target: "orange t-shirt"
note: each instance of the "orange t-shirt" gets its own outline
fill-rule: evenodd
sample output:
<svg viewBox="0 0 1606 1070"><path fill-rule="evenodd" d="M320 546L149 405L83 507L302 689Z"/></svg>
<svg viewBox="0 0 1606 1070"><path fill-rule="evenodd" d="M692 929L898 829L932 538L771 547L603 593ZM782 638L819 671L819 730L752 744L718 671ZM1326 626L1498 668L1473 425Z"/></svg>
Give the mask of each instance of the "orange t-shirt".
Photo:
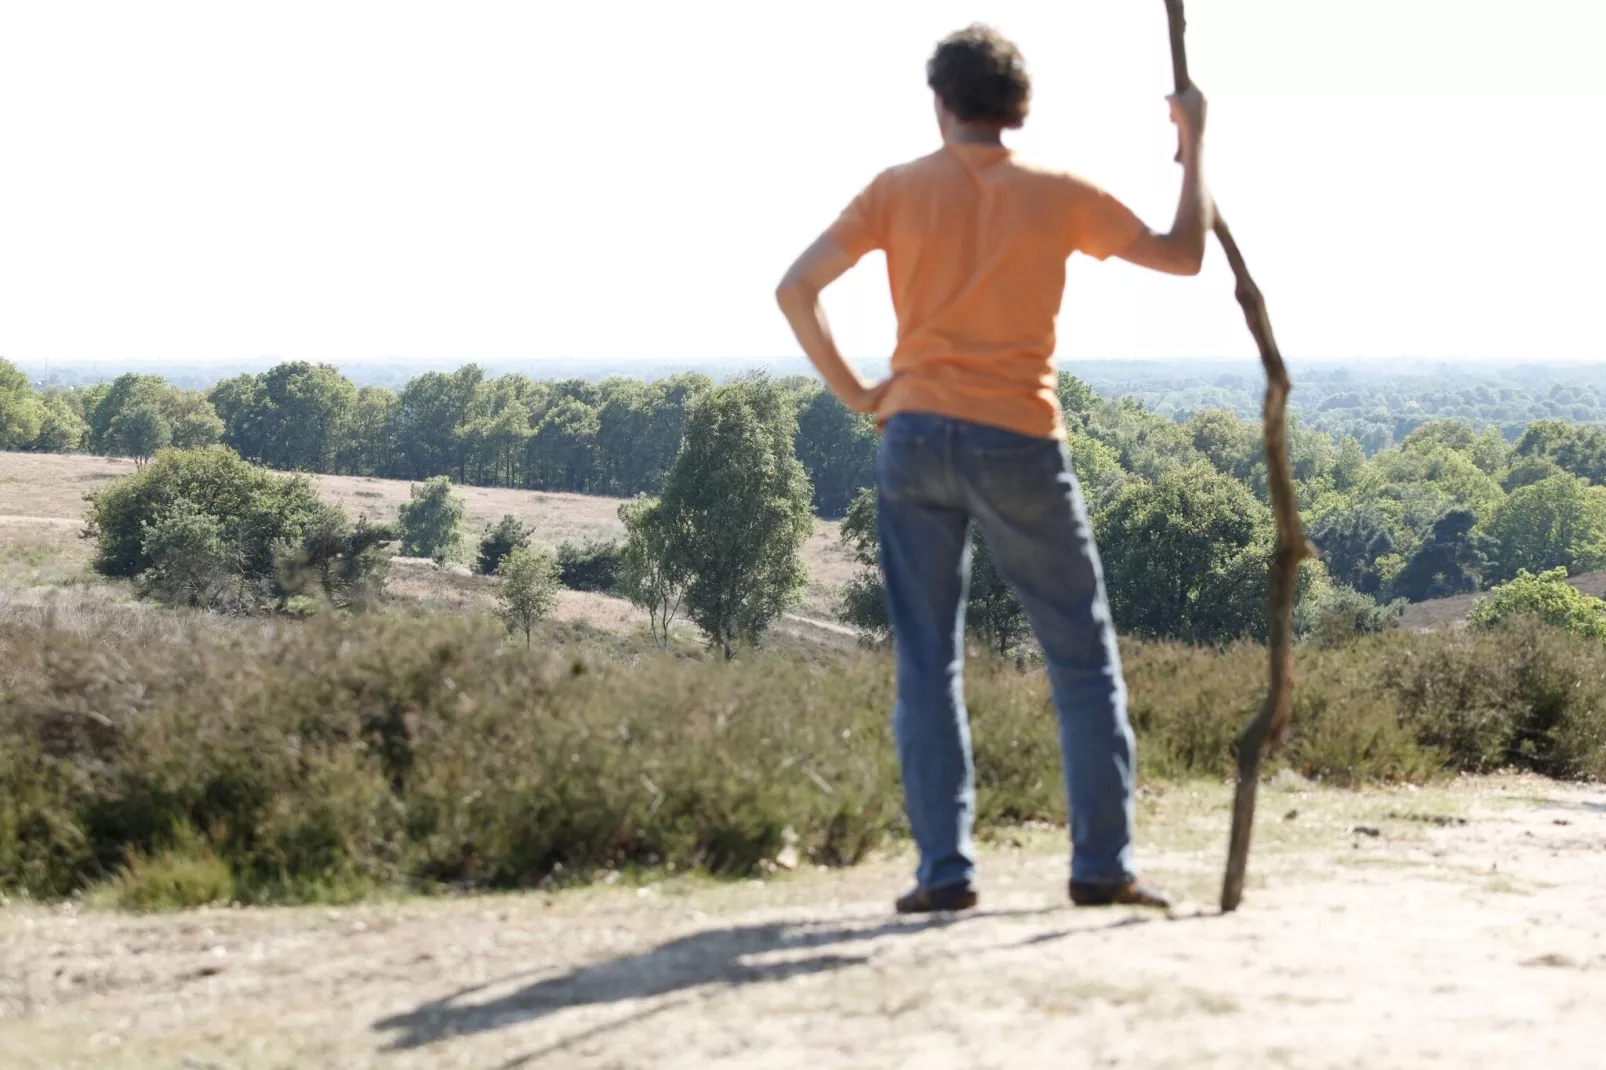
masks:
<svg viewBox="0 0 1606 1070"><path fill-rule="evenodd" d="M899 337L891 363L893 379L877 411L878 422L905 410L932 413L1001 427L1034 437L1064 438L1053 364L1057 317L1064 291L1066 259L1075 251L1101 259L1124 249L1144 228L1135 215L1113 196L1072 175L1022 164L1003 146L946 144L933 154L881 173L852 203L826 233L855 261L874 249L885 250Z"/></svg>

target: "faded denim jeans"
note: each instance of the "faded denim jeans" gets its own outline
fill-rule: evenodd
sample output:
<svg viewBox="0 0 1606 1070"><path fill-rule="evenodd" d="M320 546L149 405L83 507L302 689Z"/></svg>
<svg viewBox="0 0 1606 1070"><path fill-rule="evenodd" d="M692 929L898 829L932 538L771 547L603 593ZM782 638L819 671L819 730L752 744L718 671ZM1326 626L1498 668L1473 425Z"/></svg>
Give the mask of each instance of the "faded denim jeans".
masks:
<svg viewBox="0 0 1606 1070"><path fill-rule="evenodd" d="M1071 877L1076 882L1112 884L1132 879L1134 743L1126 712L1126 693L1101 568L1081 493L1062 443L930 414L900 413L887 420L877 459L878 525L887 607L896 654L897 694L894 721L908 815L919 852L918 885L927 889L974 880L974 782L969 727L963 692L964 624L970 564L967 522L976 520L1001 573L1014 589L1044 652L1059 728L1072 848Z"/></svg>

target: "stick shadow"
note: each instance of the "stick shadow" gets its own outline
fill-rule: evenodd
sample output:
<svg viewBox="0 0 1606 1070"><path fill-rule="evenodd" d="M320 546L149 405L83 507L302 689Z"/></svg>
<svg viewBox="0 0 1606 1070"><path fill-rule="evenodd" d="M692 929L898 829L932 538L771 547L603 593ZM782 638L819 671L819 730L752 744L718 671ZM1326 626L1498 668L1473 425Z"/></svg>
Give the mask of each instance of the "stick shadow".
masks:
<svg viewBox="0 0 1606 1070"><path fill-rule="evenodd" d="M386 1050L416 1049L442 1038L490 1032L535 1020L567 1008L653 998L712 985L731 987L772 982L859 965L869 960L869 953L846 953L840 949L891 935L912 934L985 918L1037 914L1043 911L997 911L903 919L862 927L779 922L697 932L647 950L537 980L511 993L487 999L477 998L488 990L537 973L515 974L491 983L469 987L376 1022L372 1028L378 1032L396 1031ZM819 951L768 963L744 961L771 952L804 952Z"/></svg>

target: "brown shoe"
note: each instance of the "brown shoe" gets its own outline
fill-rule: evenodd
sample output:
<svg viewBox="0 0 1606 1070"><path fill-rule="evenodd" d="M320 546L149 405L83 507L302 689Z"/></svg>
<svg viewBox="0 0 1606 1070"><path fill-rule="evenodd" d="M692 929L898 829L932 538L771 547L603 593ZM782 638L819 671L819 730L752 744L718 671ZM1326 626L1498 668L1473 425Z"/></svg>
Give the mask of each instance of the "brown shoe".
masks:
<svg viewBox="0 0 1606 1070"><path fill-rule="evenodd" d="M1071 881L1069 885L1070 898L1076 906L1090 907L1118 905L1168 909L1173 905L1167 895L1134 879L1121 884L1102 884Z"/></svg>
<svg viewBox="0 0 1606 1070"><path fill-rule="evenodd" d="M978 895L974 887L967 883L957 883L929 889L916 888L899 897L894 904L898 914L909 914L960 911L975 907L978 902Z"/></svg>

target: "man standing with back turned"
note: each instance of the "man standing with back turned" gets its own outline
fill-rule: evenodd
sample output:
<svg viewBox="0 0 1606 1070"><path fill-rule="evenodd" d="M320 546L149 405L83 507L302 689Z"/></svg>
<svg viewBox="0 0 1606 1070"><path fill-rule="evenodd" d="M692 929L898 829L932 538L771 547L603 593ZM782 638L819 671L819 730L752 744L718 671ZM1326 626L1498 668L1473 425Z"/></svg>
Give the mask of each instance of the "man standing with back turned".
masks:
<svg viewBox="0 0 1606 1070"><path fill-rule="evenodd" d="M968 719L963 700L964 615L970 564L966 525L974 519L1026 612L1044 652L1059 722L1072 845L1070 897L1078 905L1168 906L1166 897L1138 882L1132 863L1134 748L1115 636L1085 505L1068 459L1052 361L1068 256L1119 257L1157 271L1190 276L1200 268L1211 209L1199 171L1206 102L1194 89L1169 100L1181 139L1182 189L1171 231L1155 234L1117 199L1074 176L1021 163L1001 142L1001 132L1024 124L1031 86L1016 46L991 29L975 26L942 40L926 67L944 145L935 153L880 173L788 271L776 295L800 343L837 398L853 410L874 414L884 431L877 459L878 533L897 667L895 730L910 824L920 855L916 886L895 904L902 914L965 909L977 904L972 836L974 791ZM899 329L889 380L865 384L838 352L819 302L820 292L870 251L884 250Z"/></svg>

